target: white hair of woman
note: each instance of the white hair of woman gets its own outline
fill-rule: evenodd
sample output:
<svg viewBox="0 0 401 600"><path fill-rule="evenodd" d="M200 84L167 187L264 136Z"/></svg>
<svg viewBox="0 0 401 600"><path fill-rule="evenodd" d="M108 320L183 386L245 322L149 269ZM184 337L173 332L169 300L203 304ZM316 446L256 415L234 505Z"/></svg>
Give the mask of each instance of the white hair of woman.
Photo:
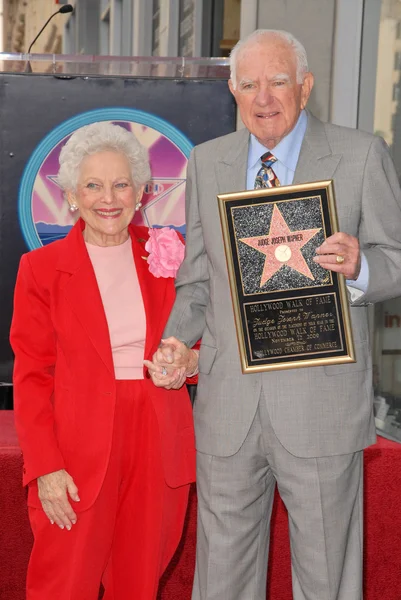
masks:
<svg viewBox="0 0 401 600"><path fill-rule="evenodd" d="M293 49L297 65L297 83L302 84L303 82L305 73L308 72L308 64L306 52L304 46L290 33L282 30L264 29L260 29L253 32L234 46L230 54L230 76L235 90L237 85L236 76L236 69L239 56L252 46L256 44L264 39L276 37L285 42Z"/></svg>
<svg viewBox="0 0 401 600"><path fill-rule="evenodd" d="M150 180L151 174L147 149L139 142L134 134L121 126L106 122L97 122L77 129L71 136L60 152L59 162L60 166L57 178L58 183L64 191L69 190L76 191L81 163L85 157L104 151L113 151L123 154L128 160L131 170L132 179L136 188L140 187Z"/></svg>

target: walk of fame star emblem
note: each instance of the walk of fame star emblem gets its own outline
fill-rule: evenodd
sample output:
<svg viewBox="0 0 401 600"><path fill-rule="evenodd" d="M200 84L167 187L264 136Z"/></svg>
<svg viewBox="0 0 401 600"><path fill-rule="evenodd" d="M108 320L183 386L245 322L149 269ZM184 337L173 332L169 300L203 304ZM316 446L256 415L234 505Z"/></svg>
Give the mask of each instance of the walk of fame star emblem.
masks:
<svg viewBox="0 0 401 600"><path fill-rule="evenodd" d="M285 265L295 270L313 281L315 279L310 270L301 250L322 228L291 231L276 204L274 204L272 216L268 235L243 238L238 239L266 256L260 283L260 289L264 286L267 281Z"/></svg>

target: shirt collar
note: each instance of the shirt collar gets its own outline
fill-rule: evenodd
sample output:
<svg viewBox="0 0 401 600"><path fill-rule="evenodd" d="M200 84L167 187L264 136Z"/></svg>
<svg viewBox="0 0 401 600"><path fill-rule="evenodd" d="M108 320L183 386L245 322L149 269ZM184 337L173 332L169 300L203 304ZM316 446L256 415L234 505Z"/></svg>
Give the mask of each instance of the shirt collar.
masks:
<svg viewBox="0 0 401 600"><path fill-rule="evenodd" d="M278 160L289 169L295 172L303 139L306 131L308 118L306 112L302 110L295 126L291 132L281 140L277 146L271 151ZM259 142L253 134L251 133L248 157L248 169L256 166L261 157L268 149Z"/></svg>

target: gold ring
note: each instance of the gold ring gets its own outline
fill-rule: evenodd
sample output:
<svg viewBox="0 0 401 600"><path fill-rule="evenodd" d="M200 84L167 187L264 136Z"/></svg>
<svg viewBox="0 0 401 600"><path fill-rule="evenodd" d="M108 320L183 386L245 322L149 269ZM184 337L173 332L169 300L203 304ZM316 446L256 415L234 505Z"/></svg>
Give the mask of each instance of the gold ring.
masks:
<svg viewBox="0 0 401 600"><path fill-rule="evenodd" d="M341 264L344 263L344 259L345 260L343 256L339 255L337 255L336 258L336 262L337 264Z"/></svg>

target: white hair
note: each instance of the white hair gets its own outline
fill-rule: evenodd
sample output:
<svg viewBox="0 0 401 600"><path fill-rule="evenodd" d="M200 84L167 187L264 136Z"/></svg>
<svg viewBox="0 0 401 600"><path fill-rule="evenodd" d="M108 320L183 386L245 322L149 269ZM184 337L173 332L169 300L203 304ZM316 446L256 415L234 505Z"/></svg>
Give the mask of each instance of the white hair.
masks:
<svg viewBox="0 0 401 600"><path fill-rule="evenodd" d="M230 77L235 90L237 86L236 75L236 69L239 55L251 47L264 39L276 37L285 42L291 47L294 53L297 65L297 83L303 84L305 73L308 72L308 64L306 52L304 46L290 33L282 30L264 29L260 29L253 32L245 38L237 42L230 54Z"/></svg>
<svg viewBox="0 0 401 600"><path fill-rule="evenodd" d="M147 149L139 142L134 134L121 126L108 122L97 122L80 128L73 133L61 150L59 160L60 165L57 180L64 191L69 190L76 191L80 168L82 161L86 156L93 155L99 152L110 150L123 154L127 158L130 165L132 179L137 189L150 180L151 174Z"/></svg>

